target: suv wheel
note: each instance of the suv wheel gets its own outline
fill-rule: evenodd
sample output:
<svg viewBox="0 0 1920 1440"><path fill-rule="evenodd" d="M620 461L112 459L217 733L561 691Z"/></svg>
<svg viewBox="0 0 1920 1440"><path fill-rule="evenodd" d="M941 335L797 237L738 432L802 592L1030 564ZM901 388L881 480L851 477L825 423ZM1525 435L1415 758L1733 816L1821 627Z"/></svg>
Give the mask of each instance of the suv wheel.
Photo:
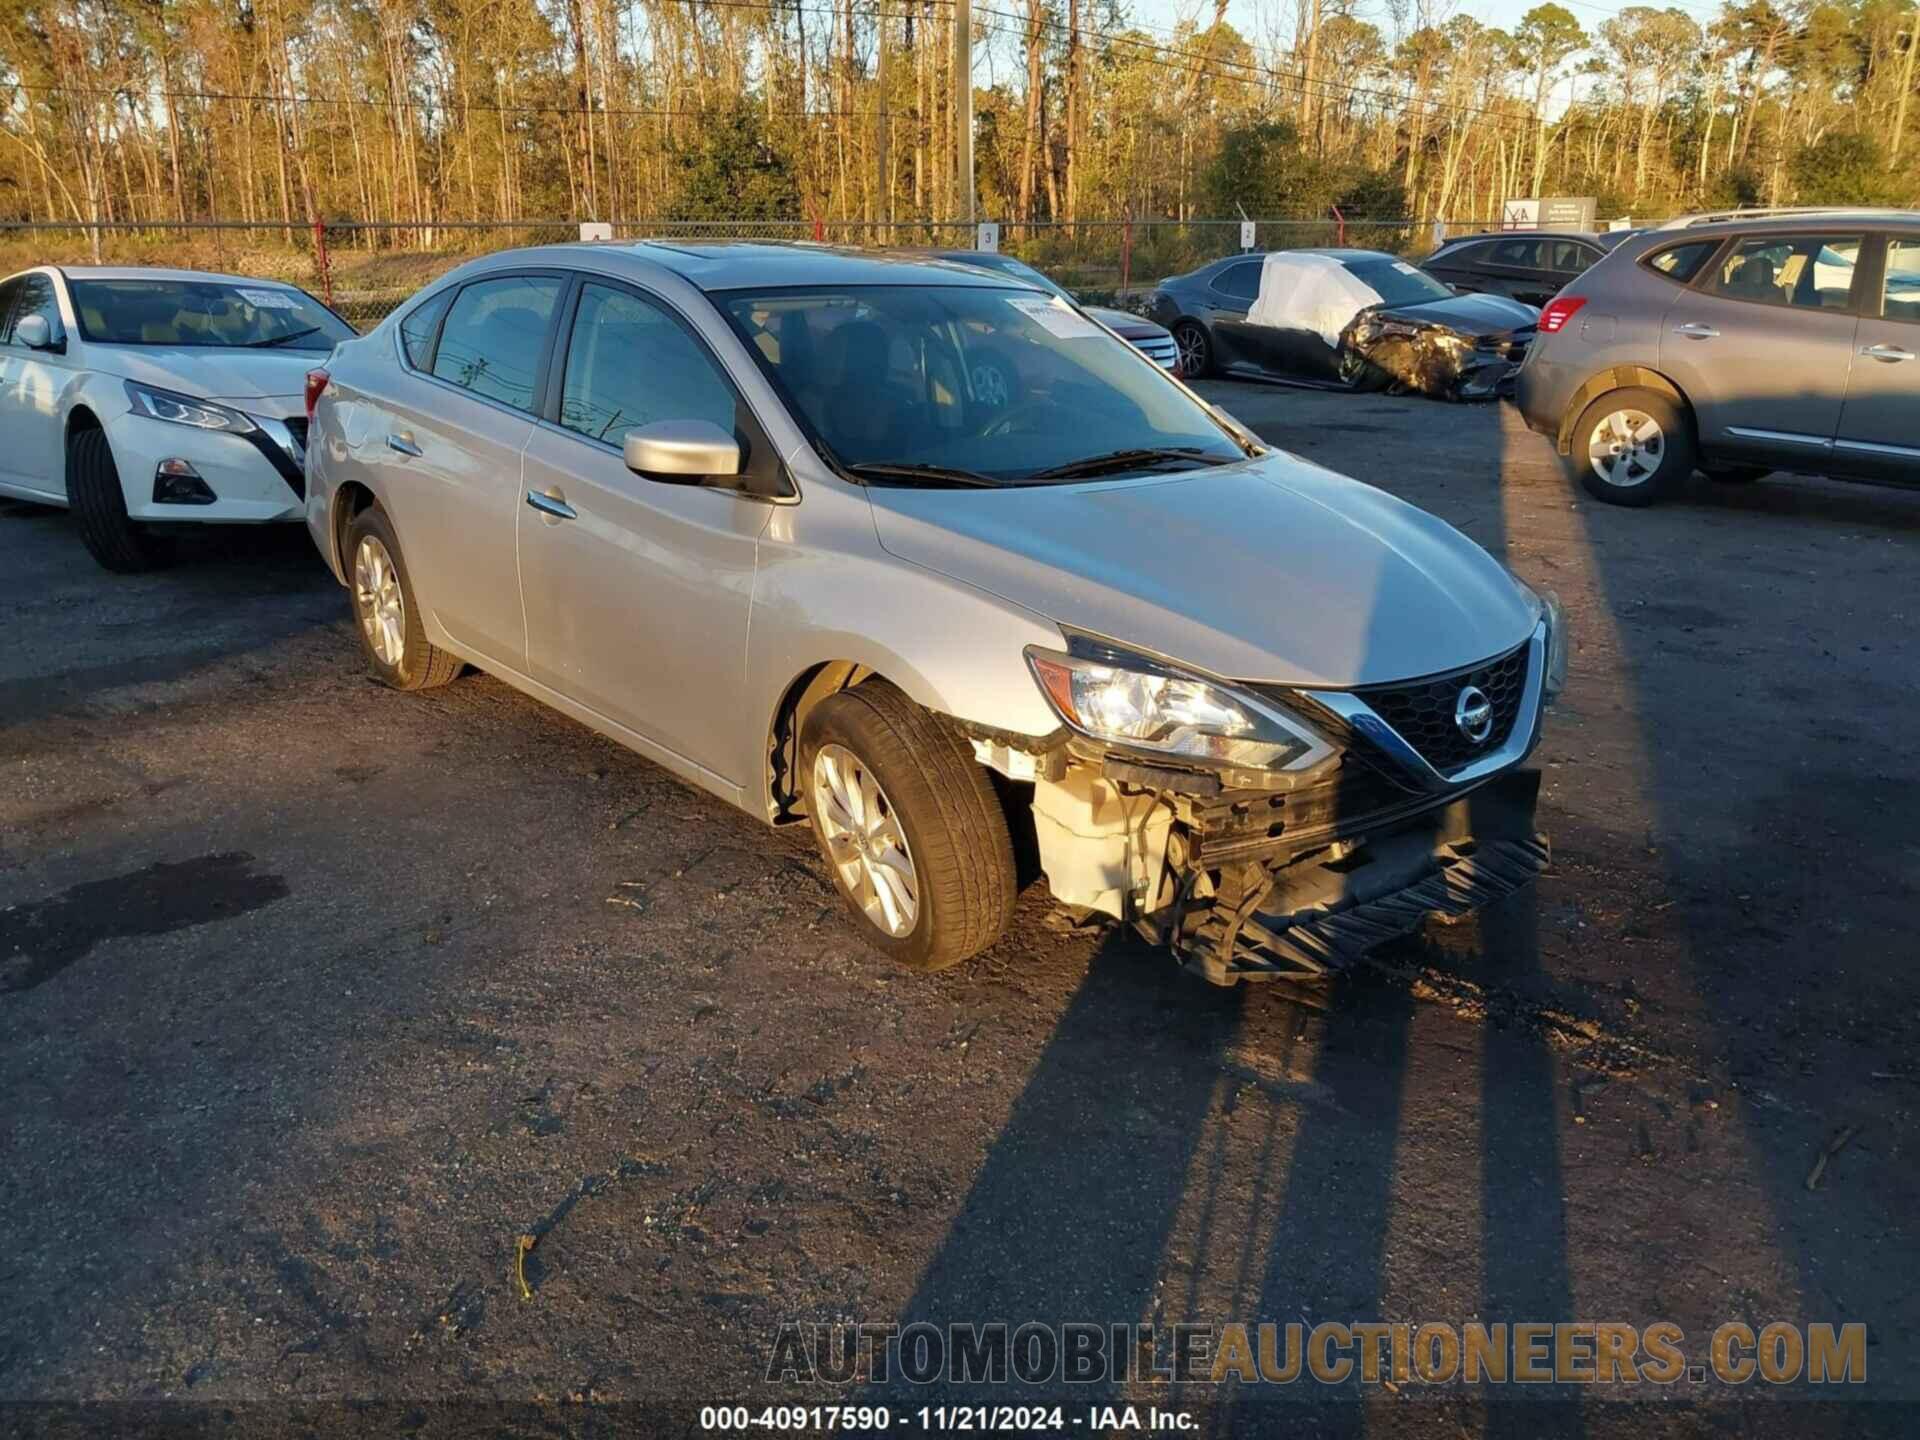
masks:
<svg viewBox="0 0 1920 1440"><path fill-rule="evenodd" d="M1608 503L1637 507L1650 505L1673 491L1693 471L1695 447L1688 415L1669 398L1648 388L1625 388L1605 394L1588 406L1574 427L1570 459L1588 493Z"/></svg>
<svg viewBox="0 0 1920 1440"><path fill-rule="evenodd" d="M420 609L404 568L394 530L383 510L376 504L358 513L348 526L345 554L354 615L363 651L375 676L393 688L412 691L446 684L458 674L462 663L453 655L432 645L425 635Z"/></svg>
<svg viewBox="0 0 1920 1440"><path fill-rule="evenodd" d="M1204 327L1194 320L1185 320L1176 324L1172 332L1177 345L1183 378L1191 380L1205 377L1211 373L1212 359L1210 340Z"/></svg>
<svg viewBox="0 0 1920 1440"><path fill-rule="evenodd" d="M976 763L968 745L947 723L883 681L872 680L821 701L808 715L801 735L800 760L811 824L840 894L855 914L868 942L901 965L919 971L940 970L969 958L1001 937L1010 921L1016 892L1015 862L1006 817L986 771Z"/></svg>

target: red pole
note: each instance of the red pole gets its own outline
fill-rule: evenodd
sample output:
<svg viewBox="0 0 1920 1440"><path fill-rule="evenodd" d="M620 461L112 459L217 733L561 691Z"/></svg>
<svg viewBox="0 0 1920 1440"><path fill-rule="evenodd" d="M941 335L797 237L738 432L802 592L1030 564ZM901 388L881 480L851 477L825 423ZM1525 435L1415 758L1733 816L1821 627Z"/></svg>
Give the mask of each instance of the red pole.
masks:
<svg viewBox="0 0 1920 1440"><path fill-rule="evenodd" d="M323 221L316 214L311 218L315 244L315 257L323 288L323 298L329 309L333 307L334 300L329 256L326 243L325 228Z"/></svg>
<svg viewBox="0 0 1920 1440"><path fill-rule="evenodd" d="M1330 207L1337 223L1337 243L1340 247L1346 244L1345 220L1339 206L1335 205Z"/></svg>

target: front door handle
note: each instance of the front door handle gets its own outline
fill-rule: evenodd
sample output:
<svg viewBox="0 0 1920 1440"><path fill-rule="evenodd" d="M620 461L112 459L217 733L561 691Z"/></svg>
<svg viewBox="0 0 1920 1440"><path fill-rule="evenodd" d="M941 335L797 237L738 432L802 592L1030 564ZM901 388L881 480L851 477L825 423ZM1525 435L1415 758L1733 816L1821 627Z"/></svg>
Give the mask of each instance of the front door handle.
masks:
<svg viewBox="0 0 1920 1440"><path fill-rule="evenodd" d="M577 512L558 495L529 490L526 494L527 505L553 520L572 519L577 518Z"/></svg>
<svg viewBox="0 0 1920 1440"><path fill-rule="evenodd" d="M1915 358L1915 352L1896 345L1883 343L1861 348L1860 355L1886 363L1897 363Z"/></svg>
<svg viewBox="0 0 1920 1440"><path fill-rule="evenodd" d="M386 439L387 446L392 450L411 457L420 457L423 452L413 439L411 432L389 433Z"/></svg>
<svg viewBox="0 0 1920 1440"><path fill-rule="evenodd" d="M1686 322L1675 327L1675 333L1690 339L1700 339L1717 338L1720 332L1712 326L1698 322Z"/></svg>

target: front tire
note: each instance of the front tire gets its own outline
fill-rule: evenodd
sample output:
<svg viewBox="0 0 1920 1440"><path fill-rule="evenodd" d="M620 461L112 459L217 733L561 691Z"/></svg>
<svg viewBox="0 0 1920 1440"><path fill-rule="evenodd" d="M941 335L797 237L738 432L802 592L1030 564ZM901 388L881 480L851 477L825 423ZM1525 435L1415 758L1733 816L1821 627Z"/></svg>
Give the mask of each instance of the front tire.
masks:
<svg viewBox="0 0 1920 1440"><path fill-rule="evenodd" d="M1173 334L1180 358L1182 377L1189 380L1205 378L1212 373L1214 366L1211 340L1204 326L1193 320L1182 320L1173 327Z"/></svg>
<svg viewBox="0 0 1920 1440"><path fill-rule="evenodd" d="M1647 507L1675 492L1693 470L1696 450L1690 417L1674 400L1651 389L1628 387L1604 394L1588 406L1574 426L1568 459L1589 494L1604 502L1631 507Z"/></svg>
<svg viewBox="0 0 1920 1440"><path fill-rule="evenodd" d="M820 701L803 724L800 747L801 774L814 833L835 884L868 942L904 968L924 972L949 968L993 944L1010 924L1017 888L1014 854L1004 811L988 775L950 724L884 681L872 680Z"/></svg>
<svg viewBox="0 0 1920 1440"><path fill-rule="evenodd" d="M71 435L68 442L67 482L69 506L85 547L101 567L111 572L126 574L144 572L164 562L167 547L129 519L123 488L104 432L90 428Z"/></svg>
<svg viewBox="0 0 1920 1440"><path fill-rule="evenodd" d="M432 645L426 638L419 605L410 584L392 523L377 503L358 513L348 526L345 550L347 574L357 631L370 669L378 679L397 690L412 691L445 685L458 675L462 663L457 657Z"/></svg>

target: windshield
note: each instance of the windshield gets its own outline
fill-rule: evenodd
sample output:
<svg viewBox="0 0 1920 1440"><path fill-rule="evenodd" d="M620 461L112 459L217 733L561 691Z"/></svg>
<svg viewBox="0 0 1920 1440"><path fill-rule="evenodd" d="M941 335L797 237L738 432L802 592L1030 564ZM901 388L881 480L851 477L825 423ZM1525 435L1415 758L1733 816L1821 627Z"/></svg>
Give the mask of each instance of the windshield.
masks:
<svg viewBox="0 0 1920 1440"><path fill-rule="evenodd" d="M344 322L305 292L283 285L159 279L73 279L69 288L84 339L105 344L235 348L250 347L325 352L355 334Z"/></svg>
<svg viewBox="0 0 1920 1440"><path fill-rule="evenodd" d="M1068 300L1073 300L1072 295L1041 272L1013 257L990 252L975 252L961 262L980 268L989 269L1012 275L1041 287Z"/></svg>
<svg viewBox="0 0 1920 1440"><path fill-rule="evenodd" d="M1385 303L1392 305L1415 304L1452 298L1452 292L1444 285L1405 262L1383 256L1376 260L1343 261L1345 268L1380 295Z"/></svg>
<svg viewBox="0 0 1920 1440"><path fill-rule="evenodd" d="M864 286L721 295L714 298L797 416L844 470L877 483L1022 483L1224 463L1247 455L1208 411L1137 352L1062 302L1019 289Z"/></svg>

